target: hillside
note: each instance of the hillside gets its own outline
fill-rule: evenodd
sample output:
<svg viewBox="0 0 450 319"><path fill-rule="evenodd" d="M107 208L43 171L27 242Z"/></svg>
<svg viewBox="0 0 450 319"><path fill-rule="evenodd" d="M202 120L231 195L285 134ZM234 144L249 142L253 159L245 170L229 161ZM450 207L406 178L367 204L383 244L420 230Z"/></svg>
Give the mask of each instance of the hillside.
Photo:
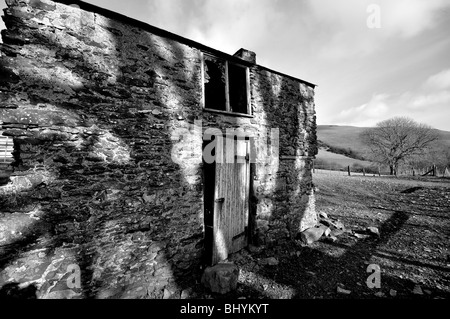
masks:
<svg viewBox="0 0 450 319"><path fill-rule="evenodd" d="M346 149L350 149L359 155L364 156L364 154L367 149L366 147L359 138L360 134L367 128L363 127L345 126L330 125L317 125L317 132L318 140L331 147ZM448 131L437 130L441 138L440 142L442 146L441 147L446 149L450 149L450 132Z"/></svg>
<svg viewBox="0 0 450 319"><path fill-rule="evenodd" d="M328 145L341 148L350 148L355 151L360 152L365 149L364 144L360 141L359 136L364 129L367 129L363 127L344 126L330 125L317 125L317 131L318 139Z"/></svg>
<svg viewBox="0 0 450 319"><path fill-rule="evenodd" d="M326 163L330 165L336 164L336 166L346 167L348 166L352 166L356 164L362 166L367 167L372 165L372 163L368 161L364 161L348 157L341 154L337 154L332 152L330 152L322 148L319 148L318 154L316 157L317 159L322 161L322 163Z"/></svg>

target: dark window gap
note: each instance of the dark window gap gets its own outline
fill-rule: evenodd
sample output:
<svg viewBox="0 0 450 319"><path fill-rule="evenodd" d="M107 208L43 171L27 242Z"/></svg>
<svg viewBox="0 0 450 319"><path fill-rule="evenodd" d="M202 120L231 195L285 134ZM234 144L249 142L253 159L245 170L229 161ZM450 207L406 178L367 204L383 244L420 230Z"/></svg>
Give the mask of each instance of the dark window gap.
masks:
<svg viewBox="0 0 450 319"><path fill-rule="evenodd" d="M230 63L228 65L229 91L230 109L232 112L248 114L247 105L247 83L246 68Z"/></svg>
<svg viewBox="0 0 450 319"><path fill-rule="evenodd" d="M205 97L205 107L210 109L226 111L226 91L225 62L220 60L206 59L205 57L205 62L204 66L205 68L204 75Z"/></svg>

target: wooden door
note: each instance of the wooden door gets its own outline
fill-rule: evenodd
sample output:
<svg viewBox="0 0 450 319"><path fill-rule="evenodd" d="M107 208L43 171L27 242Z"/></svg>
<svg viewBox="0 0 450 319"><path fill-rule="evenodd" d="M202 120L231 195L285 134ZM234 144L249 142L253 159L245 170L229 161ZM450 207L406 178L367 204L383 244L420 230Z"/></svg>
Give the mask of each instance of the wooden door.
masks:
<svg viewBox="0 0 450 319"><path fill-rule="evenodd" d="M243 138L226 137L223 150L222 164L216 161L214 199L213 226L213 245L212 264L228 259L228 255L236 252L247 246L248 238L249 202L249 185L250 172L249 153L250 149L249 141ZM232 148L226 145L231 142L230 139L234 139L234 145ZM234 150L233 156L229 155L226 150ZM225 159L234 158L233 164Z"/></svg>

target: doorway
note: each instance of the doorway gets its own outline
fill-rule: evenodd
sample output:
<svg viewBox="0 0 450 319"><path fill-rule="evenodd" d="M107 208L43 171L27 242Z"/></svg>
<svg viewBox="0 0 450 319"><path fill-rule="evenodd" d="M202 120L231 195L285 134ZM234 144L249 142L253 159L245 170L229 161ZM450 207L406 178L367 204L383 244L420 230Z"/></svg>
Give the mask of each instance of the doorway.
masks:
<svg viewBox="0 0 450 319"><path fill-rule="evenodd" d="M245 136L224 135L223 143L217 143L211 152L215 160L211 163L206 163L203 155L204 191L205 240L206 260L208 264L213 265L228 258L228 255L237 252L246 247L249 241L249 198L251 182L250 177L250 138ZM215 143L211 141L203 141L203 149L210 143Z"/></svg>

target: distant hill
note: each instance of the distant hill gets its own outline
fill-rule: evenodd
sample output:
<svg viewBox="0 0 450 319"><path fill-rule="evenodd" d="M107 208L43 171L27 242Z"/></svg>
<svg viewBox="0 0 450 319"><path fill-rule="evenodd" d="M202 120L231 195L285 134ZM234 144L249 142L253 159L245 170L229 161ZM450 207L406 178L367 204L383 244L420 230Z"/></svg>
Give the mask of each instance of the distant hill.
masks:
<svg viewBox="0 0 450 319"><path fill-rule="evenodd" d="M335 153L328 151L323 148L319 148L318 154L316 158L328 163L328 164L333 163L339 166L346 167L350 165L351 166L356 164L360 166L364 166L366 167L372 165L373 163L352 158L349 157L344 155Z"/></svg>
<svg viewBox="0 0 450 319"><path fill-rule="evenodd" d="M360 134L367 128L365 127L344 126L330 125L318 125L317 132L318 140L322 142L328 146L345 149L350 149L354 151L354 152L363 156L367 148L362 142L359 138ZM450 148L450 132L448 131L437 130L441 138L440 141L443 147Z"/></svg>
<svg viewBox="0 0 450 319"><path fill-rule="evenodd" d="M317 130L317 137L319 141L319 152L316 158L320 162L333 163L342 166L346 166L355 164L367 167L371 165L372 162L364 161L367 148L358 136L367 128L365 127L344 126L332 125L318 125ZM440 136L440 149L450 149L450 131L445 131L437 130Z"/></svg>

